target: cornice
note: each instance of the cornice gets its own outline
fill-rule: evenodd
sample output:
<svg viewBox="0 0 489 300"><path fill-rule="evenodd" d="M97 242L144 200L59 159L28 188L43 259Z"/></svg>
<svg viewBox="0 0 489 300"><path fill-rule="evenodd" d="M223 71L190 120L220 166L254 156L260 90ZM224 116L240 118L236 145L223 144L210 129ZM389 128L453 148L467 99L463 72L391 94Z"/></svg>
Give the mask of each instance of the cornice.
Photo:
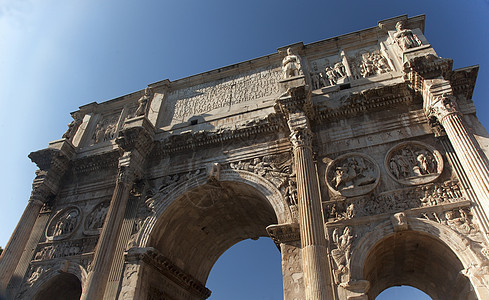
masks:
<svg viewBox="0 0 489 300"><path fill-rule="evenodd" d="M273 132L277 132L286 127L286 125L282 117L276 114L270 114L265 118L252 120L241 126L237 126L234 128L225 128L214 131L187 131L175 135L171 135L165 139L156 143L150 156L166 155L166 154L210 146L223 143L223 142L246 138L259 134L264 134Z"/></svg>
<svg viewBox="0 0 489 300"><path fill-rule="evenodd" d="M115 150L107 152L101 153L96 155L84 157L74 160L72 164L73 173L78 174L84 174L104 169L117 169L120 154L119 150Z"/></svg>
<svg viewBox="0 0 489 300"><path fill-rule="evenodd" d="M151 248L146 248L142 249L131 249L126 255L126 260L131 261L137 261L141 260L157 269L162 274L186 290L196 295L201 299L206 299L211 295L211 291L205 287L205 285L191 275L187 273L174 264L171 260L162 255L157 249Z"/></svg>
<svg viewBox="0 0 489 300"><path fill-rule="evenodd" d="M411 103L415 98L415 93L406 82L399 84L363 90L364 91L352 93L341 102L344 104L337 108L330 108L323 103L318 103L314 104L314 108L318 120L335 120L350 117L359 114L363 114L370 111L377 111L383 108L404 103Z"/></svg>
<svg viewBox="0 0 489 300"><path fill-rule="evenodd" d="M452 89L455 95L459 94L463 94L466 99L471 99L475 86L479 68L479 66L472 66L468 67L454 70L449 78L450 84L451 82Z"/></svg>

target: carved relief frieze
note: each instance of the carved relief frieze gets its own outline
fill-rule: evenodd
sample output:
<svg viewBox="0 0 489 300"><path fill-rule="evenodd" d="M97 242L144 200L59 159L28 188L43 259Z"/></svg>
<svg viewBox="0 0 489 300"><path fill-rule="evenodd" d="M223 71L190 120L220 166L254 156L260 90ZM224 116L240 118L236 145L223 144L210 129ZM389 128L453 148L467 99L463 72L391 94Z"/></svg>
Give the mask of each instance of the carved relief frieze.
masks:
<svg viewBox="0 0 489 300"><path fill-rule="evenodd" d="M40 261L79 255L86 253L92 253L95 249L98 237L94 237L90 238L87 238L69 241L44 243L40 244L34 256L33 261Z"/></svg>
<svg viewBox="0 0 489 300"><path fill-rule="evenodd" d="M114 114L116 115L104 116L100 116L89 142L89 145L92 145L112 140L117 137L118 122L120 118L120 114Z"/></svg>
<svg viewBox="0 0 489 300"><path fill-rule="evenodd" d="M462 194L457 181L448 181L441 183L432 183L421 186L401 189L379 193L378 195L373 195L361 197L357 197L351 200L346 200L342 197L325 203L325 219L329 222L350 219L355 217L367 216L388 213L394 213L409 209L434 206L451 203L466 201Z"/></svg>
<svg viewBox="0 0 489 300"><path fill-rule="evenodd" d="M262 68L227 77L218 81L199 84L194 86L175 90L169 93L167 103L169 107L173 106L174 110L168 109L168 115L163 119L172 120L180 120L207 112L223 107L253 100L279 93L277 82L282 78L282 71L278 65Z"/></svg>
<svg viewBox="0 0 489 300"><path fill-rule="evenodd" d="M430 146L420 142L416 142L404 142L397 145L388 151L385 160L384 165L387 172L391 178L400 183L406 185L417 185L432 182L439 177L443 170L443 159L440 153Z"/></svg>
<svg viewBox="0 0 489 300"><path fill-rule="evenodd" d="M362 195L369 193L377 186L380 178L380 169L374 160L363 154L359 153L347 153L349 154L342 155L331 162L326 169L326 182L331 192L336 195L340 195L346 197L350 197Z"/></svg>
<svg viewBox="0 0 489 300"><path fill-rule="evenodd" d="M362 49L350 52L348 58L350 65L351 72L354 79L365 78L389 72L394 71L392 63L384 50L376 47L371 47L373 48Z"/></svg>
<svg viewBox="0 0 489 300"><path fill-rule="evenodd" d="M72 206L63 209L57 212L53 217L49 223L46 230L46 236L48 240L60 240L68 238L78 228L81 218L81 211L78 207Z"/></svg>
<svg viewBox="0 0 489 300"><path fill-rule="evenodd" d="M325 87L332 86L345 82L347 79L347 73L346 68L342 61L342 59L340 55L327 56L329 57L313 60L311 63L311 70L310 74L313 90Z"/></svg>
<svg viewBox="0 0 489 300"><path fill-rule="evenodd" d="M109 205L108 201L97 204L92 211L88 214L85 220L84 229L83 233L87 235L95 235L99 234L104 223L105 217L107 213Z"/></svg>
<svg viewBox="0 0 489 300"><path fill-rule="evenodd" d="M293 193L293 182L291 188L289 184L289 176L292 174L292 159L290 153L284 153L277 155L268 155L261 157L256 157L251 159L243 160L236 162L232 162L228 165L231 169L248 171L265 178L274 184L277 188L285 188L286 184L289 188L288 193Z"/></svg>

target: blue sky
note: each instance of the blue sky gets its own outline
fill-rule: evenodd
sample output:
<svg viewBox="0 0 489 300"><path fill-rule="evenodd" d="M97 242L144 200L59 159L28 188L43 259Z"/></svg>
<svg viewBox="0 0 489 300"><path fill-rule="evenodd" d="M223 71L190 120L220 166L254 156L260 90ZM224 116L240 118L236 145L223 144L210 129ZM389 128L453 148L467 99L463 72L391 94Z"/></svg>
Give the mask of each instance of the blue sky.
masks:
<svg viewBox="0 0 489 300"><path fill-rule="evenodd" d="M148 84L168 78L173 80L272 53L279 47L301 41L308 43L375 26L379 20L405 14L411 16L426 14L425 35L440 56L454 59L454 68L480 64L477 86L473 96L479 117L485 126L489 125L487 113L489 94L489 33L489 4L488 0L452 1L301 1L252 0L244 1L148 1L82 0L78 1L44 0L0 0L0 139L2 143L0 154L3 170L0 174L2 192L0 218L0 246L5 246L28 200L36 167L26 158L30 152L47 147L49 141L60 138L71 119L69 113L80 106L94 101L102 102L143 88Z"/></svg>

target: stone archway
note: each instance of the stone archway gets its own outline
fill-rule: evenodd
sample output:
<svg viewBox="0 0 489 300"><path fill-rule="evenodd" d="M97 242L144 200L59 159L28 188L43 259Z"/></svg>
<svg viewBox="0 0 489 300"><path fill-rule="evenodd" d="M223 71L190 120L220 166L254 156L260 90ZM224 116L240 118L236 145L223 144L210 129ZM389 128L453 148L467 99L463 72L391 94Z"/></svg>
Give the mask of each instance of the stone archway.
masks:
<svg viewBox="0 0 489 300"><path fill-rule="evenodd" d="M65 260L52 265L48 264L44 265L33 265L27 280L27 284L23 286L17 298L24 299L48 300L55 299L80 299L83 287L86 282L87 276L87 272L84 267L71 261Z"/></svg>
<svg viewBox="0 0 489 300"><path fill-rule="evenodd" d="M129 258L126 270L132 266L137 269L137 280L141 284L131 284L135 276L123 279L127 282L123 286L133 286L134 295L123 288L121 293L122 297L175 297L179 299L204 299L210 292L205 287L205 282L215 262L225 251L238 242L249 238L254 239L268 236L266 228L281 221L290 220L290 213L279 191L266 180L250 172L225 170L220 174L219 181L209 180L205 176L201 176L172 189L166 199L155 199L155 214L145 222L141 231L144 235L138 236L139 246L132 249L138 252L148 259L141 259L147 264L141 264L139 260L131 263Z"/></svg>
<svg viewBox="0 0 489 300"><path fill-rule="evenodd" d="M79 300L82 292L81 282L78 277L70 273L62 272L57 275L44 284L34 297L33 300Z"/></svg>
<svg viewBox="0 0 489 300"><path fill-rule="evenodd" d="M390 222L385 222L379 225L361 239L355 247L352 257L352 281L365 280L368 284L368 299L374 299L384 290L392 286L407 285L420 289L434 299L478 299L487 292L487 288L474 285L473 278L467 274L467 270L481 262L480 257L470 249L468 242L453 231L440 224L428 220L413 218L408 218L409 230L394 231Z"/></svg>

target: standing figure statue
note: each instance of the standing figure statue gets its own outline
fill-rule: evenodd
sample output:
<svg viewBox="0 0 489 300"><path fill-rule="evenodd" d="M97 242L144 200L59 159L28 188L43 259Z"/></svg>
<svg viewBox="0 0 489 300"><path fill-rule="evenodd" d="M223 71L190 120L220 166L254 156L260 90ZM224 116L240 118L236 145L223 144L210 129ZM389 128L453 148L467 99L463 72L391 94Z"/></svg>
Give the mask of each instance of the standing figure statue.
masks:
<svg viewBox="0 0 489 300"><path fill-rule="evenodd" d="M410 48L421 46L421 42L418 37L414 34L412 32L410 29L404 29L404 24L402 21L398 21L396 25L396 31L394 34L394 36L398 44L401 48L404 51Z"/></svg>
<svg viewBox="0 0 489 300"><path fill-rule="evenodd" d="M135 113L135 116L141 116L146 114L148 103L151 97L151 92L149 87L146 87L144 93L144 94L138 101L139 106L138 107Z"/></svg>
<svg viewBox="0 0 489 300"><path fill-rule="evenodd" d="M284 76L284 78L288 78L300 75L302 74L302 69L300 57L292 52L291 48L287 48L287 56L283 59L282 64L282 68Z"/></svg>

